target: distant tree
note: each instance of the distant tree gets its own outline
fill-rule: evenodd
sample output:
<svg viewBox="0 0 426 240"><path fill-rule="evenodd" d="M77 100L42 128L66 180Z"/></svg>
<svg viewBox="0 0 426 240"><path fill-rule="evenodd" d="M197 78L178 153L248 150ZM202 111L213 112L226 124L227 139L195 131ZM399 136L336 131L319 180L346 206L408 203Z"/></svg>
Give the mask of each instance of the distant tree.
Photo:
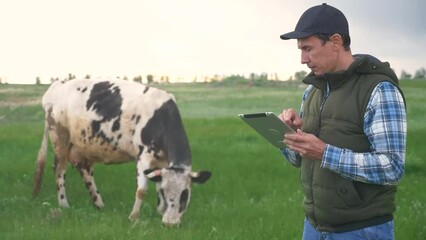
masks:
<svg viewBox="0 0 426 240"><path fill-rule="evenodd" d="M153 75L149 74L147 76L147 83L152 83L153 81Z"/></svg>
<svg viewBox="0 0 426 240"><path fill-rule="evenodd" d="M401 71L400 80L407 80L411 79L412 75L407 72L404 70Z"/></svg>
<svg viewBox="0 0 426 240"><path fill-rule="evenodd" d="M268 80L268 73L264 72L262 72L259 77L260 80Z"/></svg>
<svg viewBox="0 0 426 240"><path fill-rule="evenodd" d="M423 66L423 68L417 70L414 75L414 79L426 79L426 70Z"/></svg>
<svg viewBox="0 0 426 240"><path fill-rule="evenodd" d="M0 84L2 84L2 79L0 77Z"/></svg>
<svg viewBox="0 0 426 240"><path fill-rule="evenodd" d="M142 83L142 77L140 76L136 76L138 77L134 77L133 80L133 81L137 82Z"/></svg>
<svg viewBox="0 0 426 240"><path fill-rule="evenodd" d="M301 80L305 78L307 74L307 72L303 70L302 71L296 72L294 75L295 80Z"/></svg>
<svg viewBox="0 0 426 240"><path fill-rule="evenodd" d="M85 79L90 79L92 77L88 74L86 74Z"/></svg>
<svg viewBox="0 0 426 240"><path fill-rule="evenodd" d="M226 85L247 85L251 84L252 80L248 79L247 80L244 76L238 75L230 75L232 76L227 76L219 83ZM204 81L207 82L207 80Z"/></svg>
<svg viewBox="0 0 426 240"><path fill-rule="evenodd" d="M40 85L41 83L40 77L37 76L36 79L36 85Z"/></svg>
<svg viewBox="0 0 426 240"><path fill-rule="evenodd" d="M167 76L161 76L161 82L164 83L171 83L169 81L169 77Z"/></svg>
<svg viewBox="0 0 426 240"><path fill-rule="evenodd" d="M222 77L218 74L214 74L212 79L210 80L213 81L219 81L221 78Z"/></svg>
<svg viewBox="0 0 426 240"><path fill-rule="evenodd" d="M274 73L272 78L274 79L272 80L278 81L279 79L278 74L276 73Z"/></svg>
<svg viewBox="0 0 426 240"><path fill-rule="evenodd" d="M76 78L75 75L74 75L70 73L68 75L68 80L71 80Z"/></svg>
<svg viewBox="0 0 426 240"><path fill-rule="evenodd" d="M129 77L125 76L124 75L123 80L128 80L128 78Z"/></svg>

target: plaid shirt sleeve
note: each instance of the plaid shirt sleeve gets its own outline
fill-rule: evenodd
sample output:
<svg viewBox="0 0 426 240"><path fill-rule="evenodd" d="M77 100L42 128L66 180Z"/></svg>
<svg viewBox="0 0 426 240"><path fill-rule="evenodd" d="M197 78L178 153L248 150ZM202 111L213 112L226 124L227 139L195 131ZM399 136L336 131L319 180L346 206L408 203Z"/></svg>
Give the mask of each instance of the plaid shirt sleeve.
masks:
<svg viewBox="0 0 426 240"><path fill-rule="evenodd" d="M288 148L284 148L280 150L282 154L287 160L289 162L294 166L296 167L300 167L301 165L301 156L296 152ZM308 94L311 90L314 87L311 85L310 84L304 92L302 99L302 103L300 109L300 117L302 117L303 113L303 105L306 98Z"/></svg>
<svg viewBox="0 0 426 240"><path fill-rule="evenodd" d="M405 107L403 99L398 89L388 82L381 82L373 91L364 116L364 131L371 144L371 151L360 153L327 144L326 148L324 152L321 166L352 180L375 184L388 185L397 184L403 175L404 170L406 139L406 131L407 127Z"/></svg>

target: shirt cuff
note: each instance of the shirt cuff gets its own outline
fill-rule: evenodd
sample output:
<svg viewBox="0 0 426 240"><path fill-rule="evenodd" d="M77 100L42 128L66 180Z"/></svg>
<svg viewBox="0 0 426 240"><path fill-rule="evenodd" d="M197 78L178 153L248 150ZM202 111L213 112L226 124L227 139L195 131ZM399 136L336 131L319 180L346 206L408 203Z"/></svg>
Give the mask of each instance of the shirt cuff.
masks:
<svg viewBox="0 0 426 240"><path fill-rule="evenodd" d="M326 144L326 148L325 148L322 160L321 166L322 168L326 168L331 170L337 172L339 165L342 149L328 144Z"/></svg>
<svg viewBox="0 0 426 240"><path fill-rule="evenodd" d="M292 150L288 148L284 148L280 149L282 154L287 160L289 162L294 166L296 167L300 167L301 165L301 160L302 158L299 153Z"/></svg>

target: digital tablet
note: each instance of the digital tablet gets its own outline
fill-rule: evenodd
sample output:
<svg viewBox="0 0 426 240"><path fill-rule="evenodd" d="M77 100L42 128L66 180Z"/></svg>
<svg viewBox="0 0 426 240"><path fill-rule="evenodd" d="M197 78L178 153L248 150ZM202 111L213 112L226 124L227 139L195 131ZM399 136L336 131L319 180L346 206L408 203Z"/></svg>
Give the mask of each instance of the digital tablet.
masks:
<svg viewBox="0 0 426 240"><path fill-rule="evenodd" d="M257 132L277 148L284 148L287 146L283 142L284 134L289 133L296 133L291 127L287 125L282 121L272 112L262 112L264 113L240 114L239 115L240 118Z"/></svg>

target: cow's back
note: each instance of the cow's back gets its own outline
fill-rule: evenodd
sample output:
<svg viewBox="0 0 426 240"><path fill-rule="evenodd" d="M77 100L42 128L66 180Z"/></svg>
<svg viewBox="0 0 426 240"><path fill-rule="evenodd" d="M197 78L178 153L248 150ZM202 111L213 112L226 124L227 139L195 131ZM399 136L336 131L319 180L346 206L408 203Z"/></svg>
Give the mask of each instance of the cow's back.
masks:
<svg viewBox="0 0 426 240"><path fill-rule="evenodd" d="M140 131L154 114L155 110L159 108L174 97L164 91L134 82L119 80L95 80L85 79L81 80L60 81L54 82L43 97L43 106L48 116L48 121L53 121L68 130L70 135L70 142L83 153L86 157L90 157L96 161L111 162L120 162L134 158L138 153L141 142Z"/></svg>

